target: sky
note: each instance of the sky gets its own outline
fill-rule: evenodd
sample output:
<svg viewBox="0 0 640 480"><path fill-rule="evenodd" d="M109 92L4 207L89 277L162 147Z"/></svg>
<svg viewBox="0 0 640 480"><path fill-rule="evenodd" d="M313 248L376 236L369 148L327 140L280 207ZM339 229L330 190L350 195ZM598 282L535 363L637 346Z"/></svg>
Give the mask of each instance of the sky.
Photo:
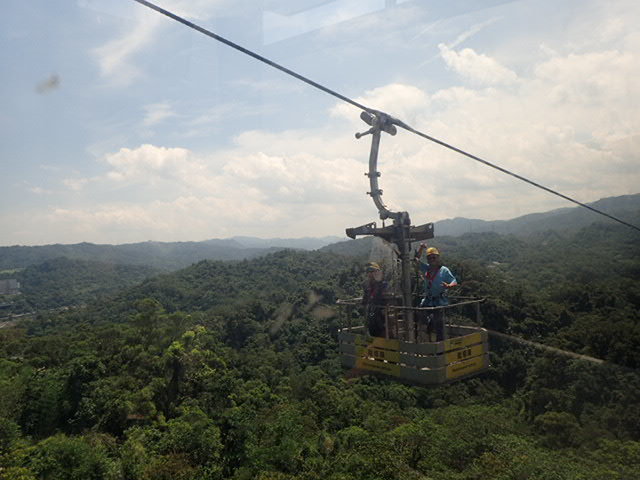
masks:
<svg viewBox="0 0 640 480"><path fill-rule="evenodd" d="M116 244L149 241L195 241L244 235L266 238L344 235L344 229L378 220L366 177L371 137L354 138L369 127L359 119L360 110L130 0L5 0L0 23L0 169L0 246L87 242ZM423 132L583 202L640 192L640 5L636 0L475 0L426 1L394 0L156 0L158 5L367 106L387 112ZM395 136L383 135L378 166L384 203L393 211L409 211L414 225L455 217L501 220L572 205L567 202L402 130Z"/></svg>

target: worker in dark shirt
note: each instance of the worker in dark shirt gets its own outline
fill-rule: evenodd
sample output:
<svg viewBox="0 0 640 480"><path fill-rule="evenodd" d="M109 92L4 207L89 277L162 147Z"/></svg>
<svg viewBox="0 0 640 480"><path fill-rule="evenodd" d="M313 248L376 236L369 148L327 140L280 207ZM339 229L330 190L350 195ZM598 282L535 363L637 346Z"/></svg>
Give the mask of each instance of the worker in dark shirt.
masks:
<svg viewBox="0 0 640 480"><path fill-rule="evenodd" d="M383 271L378 264L374 262L369 262L366 267L367 278L364 284L364 290L362 302L365 310L366 325L371 336L380 337L385 337L385 326L384 307L386 303L385 295L389 284L384 279Z"/></svg>

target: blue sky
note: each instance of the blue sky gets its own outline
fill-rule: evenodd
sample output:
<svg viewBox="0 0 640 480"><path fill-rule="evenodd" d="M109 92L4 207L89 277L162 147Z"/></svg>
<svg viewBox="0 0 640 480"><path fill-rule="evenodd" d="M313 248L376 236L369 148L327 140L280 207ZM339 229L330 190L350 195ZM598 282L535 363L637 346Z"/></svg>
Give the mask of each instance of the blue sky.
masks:
<svg viewBox="0 0 640 480"><path fill-rule="evenodd" d="M358 110L129 0L6 0L0 23L2 86L0 93L0 193L0 245L93 242L183 241L244 235L282 237L342 235L345 228L376 220L376 209L366 193L369 136L357 141L353 133L365 130ZM516 1L264 0L157 0L157 4L371 107L381 109L438 138L583 201L640 192L640 110L640 4L634 0ZM379 166L385 203L394 210L408 210L415 224L459 216L501 220L571 204L402 131L396 136L383 138Z"/></svg>

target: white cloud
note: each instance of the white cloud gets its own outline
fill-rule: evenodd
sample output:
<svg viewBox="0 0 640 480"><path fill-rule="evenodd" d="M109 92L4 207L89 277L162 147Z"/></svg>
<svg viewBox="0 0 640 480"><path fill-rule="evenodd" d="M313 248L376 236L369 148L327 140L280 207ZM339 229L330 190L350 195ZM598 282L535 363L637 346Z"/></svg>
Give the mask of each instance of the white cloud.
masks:
<svg viewBox="0 0 640 480"><path fill-rule="evenodd" d="M135 6L135 10L129 21L124 24L128 26L127 30L105 44L91 51L98 64L101 74L114 86L124 87L129 85L143 74L141 70L135 63L135 57L144 50L152 47L162 30L172 25L171 20L161 14L141 5ZM225 0L212 1L208 0L168 0L161 6L171 12L185 18L200 20L207 20L214 11L234 8L231 1Z"/></svg>
<svg viewBox="0 0 640 480"><path fill-rule="evenodd" d="M53 193L53 191L48 189L40 188L42 187L35 187L31 187L30 186L29 191L37 195L48 195Z"/></svg>
<svg viewBox="0 0 640 480"><path fill-rule="evenodd" d="M177 148L157 147L153 145L145 144L136 149L122 148L118 152L106 155L104 160L112 169L106 174L109 179L117 182L134 183L154 183L163 180L188 182L200 178L205 167L195 158L191 152L183 148Z"/></svg>
<svg viewBox="0 0 640 480"><path fill-rule="evenodd" d="M287 151L278 147L284 143L279 136L262 132L247 132L239 139L237 148L207 157L199 157L187 149L159 147L147 144L134 149L124 148L105 157L104 162L111 168L101 179L122 184L165 190L169 186L172 192L182 194L188 191L201 196L217 194L229 195L233 198L250 196L256 200L275 203L285 201L298 203L323 199L333 201L351 192L351 179L354 174L362 175L362 164L350 158L330 156L332 152L325 155ZM278 150L284 155L273 155L273 150Z"/></svg>
<svg viewBox="0 0 640 480"><path fill-rule="evenodd" d="M517 81L518 77L514 72L502 65L495 59L485 55L476 53L472 48L465 48L459 51L455 51L443 43L438 46L441 55L447 66L449 68L472 82L483 85L505 85L512 84Z"/></svg>
<svg viewBox="0 0 640 480"><path fill-rule="evenodd" d="M353 139L353 133L367 129L353 107L337 104L331 110L333 119L321 128L270 132L252 129L234 137L232 147L204 154L185 148L145 144L135 148L122 148L103 157L104 173L90 179L66 179L65 184L72 188L92 183L92 190L118 189L120 200L83 207L58 207L40 221L72 238L82 238L90 241L193 240L244 233L263 236L339 234L346 227L359 225L378 218L371 199L364 194L370 189L365 176L370 141ZM640 181L640 115L631 100L640 96L640 87L635 82L639 63L635 51L608 51L579 54L552 54L512 85L501 84L499 63L488 62L492 87L474 83L429 92L414 85L395 83L367 91L357 101L392 114L428 134L583 201L635 192ZM393 210L409 210L415 224L458 216L492 219L503 218L569 205L563 201L400 129L397 136L383 135L379 163L384 202ZM468 61L470 72L478 56L453 52L461 62ZM158 105L158 118L171 110Z"/></svg>
<svg viewBox="0 0 640 480"><path fill-rule="evenodd" d="M439 139L582 201L589 201L608 196L636 193L640 180L640 136L640 116L636 99L640 98L640 86L632 80L638 77L640 44L621 50L591 50L580 53L557 53L563 49L546 49L547 57L520 77L495 59L468 49L458 52L440 44L441 52L448 65L469 82L432 92L420 91L409 96L396 95L416 88L405 85L391 85L368 93L357 100L366 105L387 98L380 109L393 114L396 98L404 111L398 117L415 127ZM457 216L488 218L508 218L527 213L569 205L564 201L437 145L409 137L401 131L397 138L384 136L380 158L385 204L411 210L413 218L436 219ZM333 114L359 120L351 107L337 105Z"/></svg>
<svg viewBox="0 0 640 480"><path fill-rule="evenodd" d="M276 203L343 203L353 198L353 177L362 175L362 164L351 158L331 158L309 153L302 153L289 157L271 156L261 152L256 154L244 154L229 161L223 168L225 182L233 184L237 184L243 189L247 187L260 193L265 202Z"/></svg>
<svg viewBox="0 0 640 480"><path fill-rule="evenodd" d="M43 218L38 218L39 226L65 232L69 238L81 238L87 241L110 242L116 243L140 241L145 239L170 240L200 240L208 238L234 235L239 231L281 221L283 215L281 210L252 199L239 197L233 202L214 196L181 196L169 201L155 201L144 204L116 203L105 204L97 208L56 208Z"/></svg>
<svg viewBox="0 0 640 480"><path fill-rule="evenodd" d="M145 11L139 11L134 20L132 28L125 34L114 39L102 46L94 49L93 53L99 65L101 74L108 79L114 86L127 86L139 77L142 73L133 61L135 55L148 46L152 44L154 37L166 19L159 15L150 15Z"/></svg>
<svg viewBox="0 0 640 480"><path fill-rule="evenodd" d="M291 11L287 9L281 13L277 7L274 12L270 10L268 5L264 13L263 22L264 35L266 44L279 41L318 29L337 25L349 20L383 9L385 5L383 0L351 0L340 2L324 2L317 6L302 9L296 12L301 7L297 6Z"/></svg>
<svg viewBox="0 0 640 480"><path fill-rule="evenodd" d="M430 99L426 92L415 86L399 83L395 83L368 91L363 96L353 99L357 102L371 108L385 112L397 118L402 119L407 123L411 123L425 110L429 108ZM365 124L357 117L357 111L352 106L344 103L340 103L330 110L333 116L352 120L357 119L356 124L364 126Z"/></svg>
<svg viewBox="0 0 640 480"><path fill-rule="evenodd" d="M551 92L552 100L562 103L573 103L593 106L597 105L605 107L612 102L619 104L626 102L625 98L633 91L629 74L634 76L640 73L639 59L636 53L614 51L592 52L581 54L570 54L566 56L557 56L537 66L535 73L537 79L548 84L554 84Z"/></svg>
<svg viewBox="0 0 640 480"><path fill-rule="evenodd" d="M172 109L169 103L164 102L162 103L157 103L144 106L145 114L142 124L147 127L155 125L169 118L176 116L176 113Z"/></svg>
<svg viewBox="0 0 640 480"><path fill-rule="evenodd" d="M458 36L455 41L448 45L448 48L451 49L466 41L467 40L498 21L502 18L494 17L482 22L474 25L459 35Z"/></svg>
<svg viewBox="0 0 640 480"><path fill-rule="evenodd" d="M169 225L164 224L163 216L153 217L147 209L142 206L136 205L104 205L96 209L64 208L54 208L49 217L51 223L61 223L69 226L76 225L75 229L87 232L95 230L103 230L108 228L129 227L135 227L136 229L161 228L165 228Z"/></svg>
<svg viewBox="0 0 640 480"><path fill-rule="evenodd" d="M63 184L70 189L74 191L79 191L83 189L87 184L90 180L86 178L69 178L63 180Z"/></svg>
<svg viewBox="0 0 640 480"><path fill-rule="evenodd" d="M513 77L497 63L488 62L492 87L455 87L429 92L412 85L396 83L371 90L356 101L390 113L433 136L529 178L582 200L635 192L640 181L638 163L640 118L627 99L640 93L629 75L638 69L632 53L594 52L581 55L557 55L540 63L528 77L520 77L517 86L499 87ZM363 194L369 189L364 173L370 142L353 140L352 133L367 129L354 108L339 104L332 109L332 126L314 130L295 129L281 132L249 131L237 136L231 149L200 157L185 149L144 145L136 149L124 149L106 157L111 180L152 184L159 179L173 184L174 191L205 215L204 202L226 210L239 207L243 218L259 222L262 217L283 224L292 235L309 233L308 227L294 228L315 212L322 212L331 218L316 219L316 226L331 224L349 226L375 219L374 204ZM415 222L458 216L489 218L504 218L560 206L567 203L457 154L400 130L396 137L384 136L379 161L385 203L392 209L409 209ZM472 66L478 55L456 57ZM226 217L227 226L240 225L240 218ZM606 87L610 74L612 89ZM561 96L552 92L571 92ZM193 196L185 196L188 187Z"/></svg>

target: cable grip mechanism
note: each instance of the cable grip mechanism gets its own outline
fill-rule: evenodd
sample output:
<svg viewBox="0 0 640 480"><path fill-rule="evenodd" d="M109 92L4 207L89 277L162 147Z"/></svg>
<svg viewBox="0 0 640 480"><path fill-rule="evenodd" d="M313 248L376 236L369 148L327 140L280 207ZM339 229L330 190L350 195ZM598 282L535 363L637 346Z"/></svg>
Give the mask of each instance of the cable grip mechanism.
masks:
<svg viewBox="0 0 640 480"><path fill-rule="evenodd" d="M379 188L378 179L381 175L377 169L377 165L381 132L383 131L391 135L395 135L397 130L393 123L393 119L388 115L377 111L374 113L364 111L360 113L360 118L372 128L362 133L356 133L355 136L358 139L371 133L372 139L369 161L369 170L365 175L369 177L370 191L366 193L371 196L379 212L380 219L384 220L390 218L399 220L402 212L392 212L385 206L382 200L382 189Z"/></svg>

